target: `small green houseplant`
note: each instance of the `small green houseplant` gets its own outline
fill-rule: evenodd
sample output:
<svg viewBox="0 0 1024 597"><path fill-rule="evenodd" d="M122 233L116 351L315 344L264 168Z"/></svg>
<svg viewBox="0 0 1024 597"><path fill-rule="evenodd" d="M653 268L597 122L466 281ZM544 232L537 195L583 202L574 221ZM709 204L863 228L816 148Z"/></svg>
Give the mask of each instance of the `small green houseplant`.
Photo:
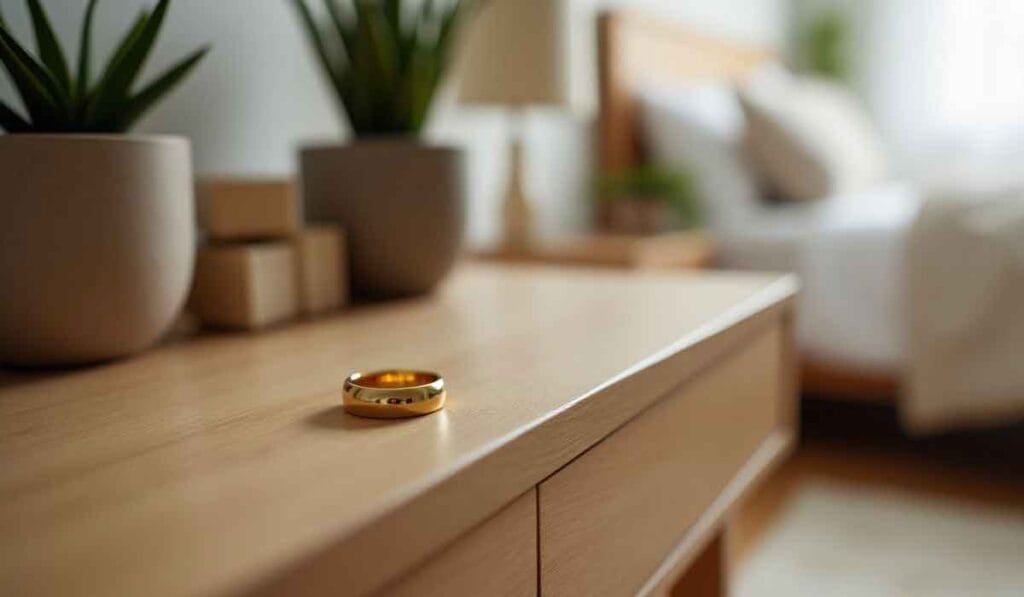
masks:
<svg viewBox="0 0 1024 597"><path fill-rule="evenodd" d="M305 0L293 0L305 31L341 111L346 115L353 134L358 137L391 136L417 136L421 133L439 87L449 69L455 35L470 2L453 1L443 5L432 0L413 2L398 0L323 0L326 23L321 24Z"/></svg>
<svg viewBox="0 0 1024 597"><path fill-rule="evenodd" d="M19 95L27 113L23 115L6 103L0 100L0 127L10 133L123 133L132 127L140 117L180 82L200 61L210 48L201 48L140 89L133 89L159 34L170 0L161 0L152 13L143 10L111 56L100 76L93 80L91 66L92 22L99 0L90 0L86 8L80 39L77 69L72 72L64 51L51 26L47 13L38 0L26 0L37 42L39 59L32 56L17 40L0 14L0 61Z"/></svg>
<svg viewBox="0 0 1024 597"><path fill-rule="evenodd" d="M848 41L849 29L848 19L842 12L832 10L824 12L816 16L805 25L801 38L802 55L804 70L812 74L842 82L846 80L850 73Z"/></svg>
<svg viewBox="0 0 1024 597"><path fill-rule="evenodd" d="M599 177L596 184L596 192L603 224L607 228L616 232L636 234L653 234L675 228L691 228L701 223L693 179L687 172L651 164L645 164L636 168Z"/></svg>
<svg viewBox="0 0 1024 597"><path fill-rule="evenodd" d="M347 230L350 247L350 272L353 292L365 297L387 297L419 294L431 290L453 266L462 242L462 153L454 148L428 145L420 140L435 97L452 64L457 33L467 17L472 2L456 0L324 0L315 7L305 0L291 0L341 113L346 117L355 141L348 144L307 147L301 151L302 186L306 212L310 217L338 222Z"/></svg>
<svg viewBox="0 0 1024 597"><path fill-rule="evenodd" d="M190 284L194 257L193 190L190 143L184 138L168 136L132 136L124 134L198 64L208 50L201 48L146 84L138 85L139 77L153 48L169 8L170 0L160 0L151 11L142 11L99 72L92 71L92 26L99 2L90 0L84 11L76 66L73 70L40 0L25 0L38 51L36 57L17 40L10 25L0 15L0 62L22 105L0 100L0 160L0 235L4 240L0 263L0 363L31 365L85 364L135 353L156 341L171 324L181 309Z"/></svg>

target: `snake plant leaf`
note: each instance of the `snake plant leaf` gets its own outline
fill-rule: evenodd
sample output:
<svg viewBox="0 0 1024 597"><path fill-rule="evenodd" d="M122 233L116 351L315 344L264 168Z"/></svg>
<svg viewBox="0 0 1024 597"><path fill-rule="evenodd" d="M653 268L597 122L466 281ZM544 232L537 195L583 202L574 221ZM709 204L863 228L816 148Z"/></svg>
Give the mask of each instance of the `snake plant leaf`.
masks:
<svg viewBox="0 0 1024 597"><path fill-rule="evenodd" d="M110 71L114 68L123 60L129 49L141 33L150 16L149 10L142 8L131 26L123 36L116 46L105 68L100 80L101 82L111 76Z"/></svg>
<svg viewBox="0 0 1024 597"><path fill-rule="evenodd" d="M395 66L397 51L394 38L381 9L378 3L366 0L356 0L358 56L367 60L368 66L374 70L371 80L385 87L390 86L397 74Z"/></svg>
<svg viewBox="0 0 1024 597"><path fill-rule="evenodd" d="M197 50L151 81L140 91L133 90L155 44L169 8L170 0L156 0L153 12L143 10L116 46L102 71L97 83L92 85L91 68L93 24L99 0L88 0L81 26L77 69L73 77L63 50L40 0L26 0L34 29L38 58L29 53L12 35L0 16L0 65L10 78L22 101L27 118L7 104L0 105L0 126L9 132L62 132L71 133L92 132L123 133L160 99L164 97L190 73L207 53L209 48Z"/></svg>
<svg viewBox="0 0 1024 597"><path fill-rule="evenodd" d="M372 90L377 99L371 106L377 126L385 132L391 132L397 123L391 118L392 111L387 100L380 102L381 98L393 97L399 75L397 62L398 50L392 33L378 4L361 0L357 0L358 29L356 61L363 67L364 83Z"/></svg>
<svg viewBox="0 0 1024 597"><path fill-rule="evenodd" d="M453 4L442 17L437 47L440 55L442 67L448 63L448 57L453 39L457 30L457 26L461 19L461 11L465 9L466 4Z"/></svg>
<svg viewBox="0 0 1024 597"><path fill-rule="evenodd" d="M335 90L337 95L341 95L343 86L338 74L334 67L323 36L305 0L295 0L294 4L304 24L307 35L316 53L322 70Z"/></svg>
<svg viewBox="0 0 1024 597"><path fill-rule="evenodd" d="M414 69L410 77L412 85L412 100L410 117L414 130L419 131L423 128L432 103L439 73L439 57L436 51L421 46L420 51L414 56Z"/></svg>
<svg viewBox="0 0 1024 597"><path fill-rule="evenodd" d="M153 47L167 11L169 0L160 0L154 10L145 20L141 28L125 47L125 51L112 62L97 92L96 102L98 106L106 106L108 111L111 106L115 106L127 98ZM97 115L102 119L106 116L102 108Z"/></svg>
<svg viewBox="0 0 1024 597"><path fill-rule="evenodd" d="M10 50L53 99L62 109L69 100L66 90L49 72L45 66L41 64L14 38L10 31L4 28L0 28L0 36L6 43Z"/></svg>
<svg viewBox="0 0 1024 597"><path fill-rule="evenodd" d="M358 135L368 134L381 129L378 114L381 109L381 92L379 80L375 80L374 63L372 39L366 35L366 24L361 22L367 14L360 3L364 0L355 0L354 7L355 20L348 41L343 36L342 43L347 43L348 61L346 67L346 83L347 91L345 105L351 125Z"/></svg>
<svg viewBox="0 0 1024 597"><path fill-rule="evenodd" d="M356 50L356 42L355 44L356 33L354 25L346 22L345 16L341 14L341 10L336 0L324 0L327 12L344 49L345 55L347 60L350 62Z"/></svg>
<svg viewBox="0 0 1024 597"><path fill-rule="evenodd" d="M407 114L410 131L417 135L421 129L423 125L418 122L418 115L425 100L424 95L430 90L423 75L425 71L423 65L426 56L422 49L417 49L410 58L409 70L403 82L403 88L400 96L403 103L401 110Z"/></svg>
<svg viewBox="0 0 1024 597"><path fill-rule="evenodd" d="M4 65L34 124L50 128L58 126L63 121L66 110L66 98L58 95L64 93L49 73L28 54L8 32L5 28L0 28L0 62Z"/></svg>
<svg viewBox="0 0 1024 597"><path fill-rule="evenodd" d="M401 0L382 0L381 5L382 11L386 19L389 29L394 32L400 32L402 28Z"/></svg>
<svg viewBox="0 0 1024 597"><path fill-rule="evenodd" d="M9 133L15 133L24 132L31 129L31 124L27 121L11 107L0 99L0 128Z"/></svg>
<svg viewBox="0 0 1024 597"><path fill-rule="evenodd" d="M80 35L80 46L78 56L78 68L73 97L81 106L88 93L91 73L92 23L98 0L89 0L86 10Z"/></svg>
<svg viewBox="0 0 1024 597"><path fill-rule="evenodd" d="M330 24L321 28L303 0L295 0L304 27L326 75L331 77L337 100L356 137L383 135L417 135L421 132L450 60L453 33L466 12L461 6L475 4L472 0L448 0L444 3L426 0L323 0Z"/></svg>
<svg viewBox="0 0 1024 597"><path fill-rule="evenodd" d="M40 58L42 62L58 81L64 89L71 89L71 78L65 54L58 41L45 11L38 0L26 0L29 9Z"/></svg>
<svg viewBox="0 0 1024 597"><path fill-rule="evenodd" d="M116 46L96 86L88 95L86 102L84 120L94 120L102 108L101 104L105 101L116 102L116 98L104 96L108 81L114 77L114 72L123 61L125 56L141 34L151 14L143 8L131 26Z"/></svg>
<svg viewBox="0 0 1024 597"><path fill-rule="evenodd" d="M423 29L428 26L432 19L435 12L435 8L436 4L435 0L423 0L420 5L420 11L415 26L415 30L418 34Z"/></svg>
<svg viewBox="0 0 1024 597"><path fill-rule="evenodd" d="M119 128L127 130L157 101L162 98L184 79L210 51L210 46L201 48L177 63L131 98L120 116Z"/></svg>

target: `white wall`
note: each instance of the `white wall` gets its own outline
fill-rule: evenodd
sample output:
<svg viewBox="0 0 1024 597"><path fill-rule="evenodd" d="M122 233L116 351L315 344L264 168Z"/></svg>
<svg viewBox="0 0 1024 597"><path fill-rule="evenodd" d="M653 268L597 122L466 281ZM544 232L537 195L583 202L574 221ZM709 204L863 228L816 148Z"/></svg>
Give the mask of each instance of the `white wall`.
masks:
<svg viewBox="0 0 1024 597"><path fill-rule="evenodd" d="M198 173L282 175L294 172L294 148L305 140L339 136L342 126L305 45L288 0L175 0L149 73L205 42L213 42L214 50L190 80L141 124L142 131L182 133L193 140ZM542 233L551 234L586 227L593 118L587 115L572 116L548 111L531 116L528 128L527 185L541 213ZM592 18L601 7L623 5L675 19L718 34L770 44L781 44L786 37L789 0L570 0L577 40L593 39ZM469 236L475 244L485 243L497 235L497 213L506 170L505 148L509 127L500 114L441 106L431 136L465 146L469 152ZM141 6L152 5L154 0L101 0L97 23L98 55L102 57ZM44 0L63 39L78 40L77 28L86 0ZM22 39L31 39L22 0L0 0L0 6ZM589 64L593 55L581 49L573 64ZM6 79L0 82L0 98L12 97Z"/></svg>
<svg viewBox="0 0 1024 597"><path fill-rule="evenodd" d="M854 87L865 99L887 141L899 173L919 177L943 179L953 165L968 170L1003 169L1002 159L1019 165L1024 138L1024 47L1021 34L1024 23L1024 3L1010 0L795 0L795 11L808 16L824 9L841 9L851 24L851 53Z"/></svg>
<svg viewBox="0 0 1024 597"><path fill-rule="evenodd" d="M142 131L184 133L193 140L197 170L207 173L281 174L293 171L293 148L300 139L333 135L340 125L312 62L307 59L305 43L288 2L284 0L174 0L148 71L151 75L202 44L213 43L213 51L168 101L158 107L139 125ZM100 0L96 21L95 57L103 59L141 7L155 5L155 0ZM73 40L68 52L77 56L78 30L86 0L43 0L63 40ZM0 5L22 41L32 43L31 30L25 14L23 0L0 0ZM0 97L9 98L6 79L0 85Z"/></svg>

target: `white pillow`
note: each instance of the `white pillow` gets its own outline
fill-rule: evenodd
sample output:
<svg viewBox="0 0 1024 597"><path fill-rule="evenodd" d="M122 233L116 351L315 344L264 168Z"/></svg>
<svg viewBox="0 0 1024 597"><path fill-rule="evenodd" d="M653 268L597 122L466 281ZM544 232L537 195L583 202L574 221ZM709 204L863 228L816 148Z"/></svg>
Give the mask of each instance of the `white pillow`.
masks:
<svg viewBox="0 0 1024 597"><path fill-rule="evenodd" d="M745 145L750 161L778 199L802 201L818 199L840 193L860 191L886 179L889 168L881 140L862 105L848 89L836 83L820 79L793 76L779 67L773 67L758 73L740 94L740 102L748 123Z"/></svg>
<svg viewBox="0 0 1024 597"><path fill-rule="evenodd" d="M695 178L702 212L712 229L721 230L755 210L761 197L743 152L744 117L735 92L730 84L724 82L672 88L649 86L641 88L637 98L642 110L642 131L652 160L665 166L684 169Z"/></svg>

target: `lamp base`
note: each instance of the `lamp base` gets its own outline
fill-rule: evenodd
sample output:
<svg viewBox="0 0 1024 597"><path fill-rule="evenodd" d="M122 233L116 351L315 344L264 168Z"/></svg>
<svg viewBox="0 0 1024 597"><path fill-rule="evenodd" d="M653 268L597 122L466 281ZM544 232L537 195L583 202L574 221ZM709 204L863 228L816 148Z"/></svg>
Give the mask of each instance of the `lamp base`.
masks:
<svg viewBox="0 0 1024 597"><path fill-rule="evenodd" d="M511 167L508 187L505 197L502 210L503 218L503 245L508 249L514 250L527 248L533 244L536 217L533 206L523 191L523 162L522 155L523 151L521 139L517 136L511 146Z"/></svg>

